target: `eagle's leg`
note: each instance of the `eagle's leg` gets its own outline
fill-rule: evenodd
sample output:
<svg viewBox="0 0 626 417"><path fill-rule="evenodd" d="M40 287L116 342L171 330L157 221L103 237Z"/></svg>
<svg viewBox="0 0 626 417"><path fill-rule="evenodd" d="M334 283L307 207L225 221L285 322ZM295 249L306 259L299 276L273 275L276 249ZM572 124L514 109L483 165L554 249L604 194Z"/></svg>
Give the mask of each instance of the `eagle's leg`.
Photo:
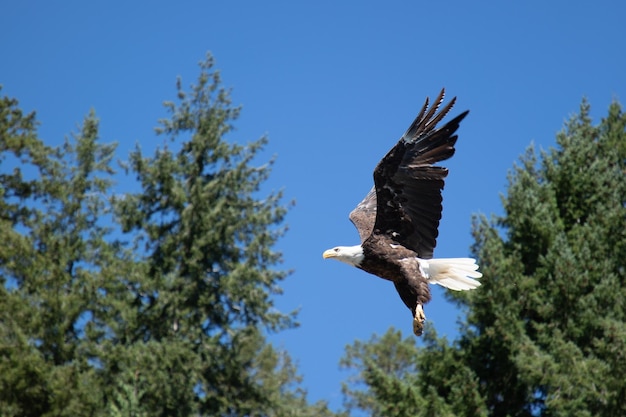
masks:
<svg viewBox="0 0 626 417"><path fill-rule="evenodd" d="M423 331L423 324L426 318L424 313L422 304L418 303L417 304L413 313L413 331L416 336L421 336Z"/></svg>

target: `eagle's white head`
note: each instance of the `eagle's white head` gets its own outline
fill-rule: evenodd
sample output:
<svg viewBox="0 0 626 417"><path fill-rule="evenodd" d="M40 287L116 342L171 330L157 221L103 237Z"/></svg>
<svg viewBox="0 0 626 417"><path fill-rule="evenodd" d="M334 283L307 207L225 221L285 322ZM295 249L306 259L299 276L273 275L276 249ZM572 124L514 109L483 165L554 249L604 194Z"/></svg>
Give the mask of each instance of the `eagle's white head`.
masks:
<svg viewBox="0 0 626 417"><path fill-rule="evenodd" d="M323 254L323 259L333 258L353 266L358 267L361 263L364 258L363 249L361 245L356 245L354 246L338 246L331 249L326 250Z"/></svg>

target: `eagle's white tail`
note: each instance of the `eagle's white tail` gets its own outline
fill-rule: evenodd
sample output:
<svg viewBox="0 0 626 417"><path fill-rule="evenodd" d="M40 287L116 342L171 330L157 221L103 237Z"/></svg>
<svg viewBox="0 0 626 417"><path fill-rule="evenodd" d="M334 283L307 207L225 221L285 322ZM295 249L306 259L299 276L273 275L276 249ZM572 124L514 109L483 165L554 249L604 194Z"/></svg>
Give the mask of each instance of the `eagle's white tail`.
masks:
<svg viewBox="0 0 626 417"><path fill-rule="evenodd" d="M454 290L468 290L476 288L482 284L476 279L482 277L475 260L471 258L443 258L441 259L431 259L427 260L419 259L421 268L430 283L439 285Z"/></svg>

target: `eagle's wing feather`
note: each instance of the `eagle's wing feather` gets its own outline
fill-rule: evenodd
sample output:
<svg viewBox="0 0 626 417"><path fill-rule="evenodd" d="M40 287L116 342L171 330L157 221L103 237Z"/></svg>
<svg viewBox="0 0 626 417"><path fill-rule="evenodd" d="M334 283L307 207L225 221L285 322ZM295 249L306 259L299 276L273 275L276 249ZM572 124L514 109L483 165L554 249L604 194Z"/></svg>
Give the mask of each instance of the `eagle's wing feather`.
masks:
<svg viewBox="0 0 626 417"><path fill-rule="evenodd" d="M376 215L376 194L375 187L373 187L366 196L352 211L349 216L350 219L357 229L362 243L370 236L374 226Z"/></svg>
<svg viewBox="0 0 626 417"><path fill-rule="evenodd" d="M450 158L454 153L454 145L457 139L455 133L462 119L468 114L467 110L437 130L436 124L447 114L454 104L454 98L438 112L443 99L443 89L436 101L436 105L428 110L428 99L419 114L401 139L378 164L374 171L375 193L370 192L363 203L372 204L367 200L376 196L375 220L372 229L374 233L386 235L394 241L416 252L423 258L431 258L435 246L442 209L442 198L441 194L448 171L442 167L433 166L434 163ZM364 236L359 225L356 225L363 240ZM367 212L371 217L372 209Z"/></svg>

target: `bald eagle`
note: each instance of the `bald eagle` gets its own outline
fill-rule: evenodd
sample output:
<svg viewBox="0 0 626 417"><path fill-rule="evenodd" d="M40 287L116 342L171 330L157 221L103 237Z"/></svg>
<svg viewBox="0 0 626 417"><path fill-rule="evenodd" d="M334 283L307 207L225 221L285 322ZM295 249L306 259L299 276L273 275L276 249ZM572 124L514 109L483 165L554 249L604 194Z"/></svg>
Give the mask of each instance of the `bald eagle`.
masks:
<svg viewBox="0 0 626 417"><path fill-rule="evenodd" d="M410 310L413 316L413 332L419 337L422 333L425 316L422 306L432 299L428 284L437 284L453 290L470 290L478 287L481 283L476 279L482 277L475 260L470 258L452 258L432 259L442 212L442 192L448 169L432 165L449 158L455 153L456 131L469 111L465 111L438 129L437 125L453 107L456 97L440 109L444 95L443 89L430 110L428 97L421 110L404 135L377 165L373 173L374 187L348 216L359 232L361 244L353 246L337 246L324 252L322 257L336 259L384 279L392 281L403 302Z"/></svg>

